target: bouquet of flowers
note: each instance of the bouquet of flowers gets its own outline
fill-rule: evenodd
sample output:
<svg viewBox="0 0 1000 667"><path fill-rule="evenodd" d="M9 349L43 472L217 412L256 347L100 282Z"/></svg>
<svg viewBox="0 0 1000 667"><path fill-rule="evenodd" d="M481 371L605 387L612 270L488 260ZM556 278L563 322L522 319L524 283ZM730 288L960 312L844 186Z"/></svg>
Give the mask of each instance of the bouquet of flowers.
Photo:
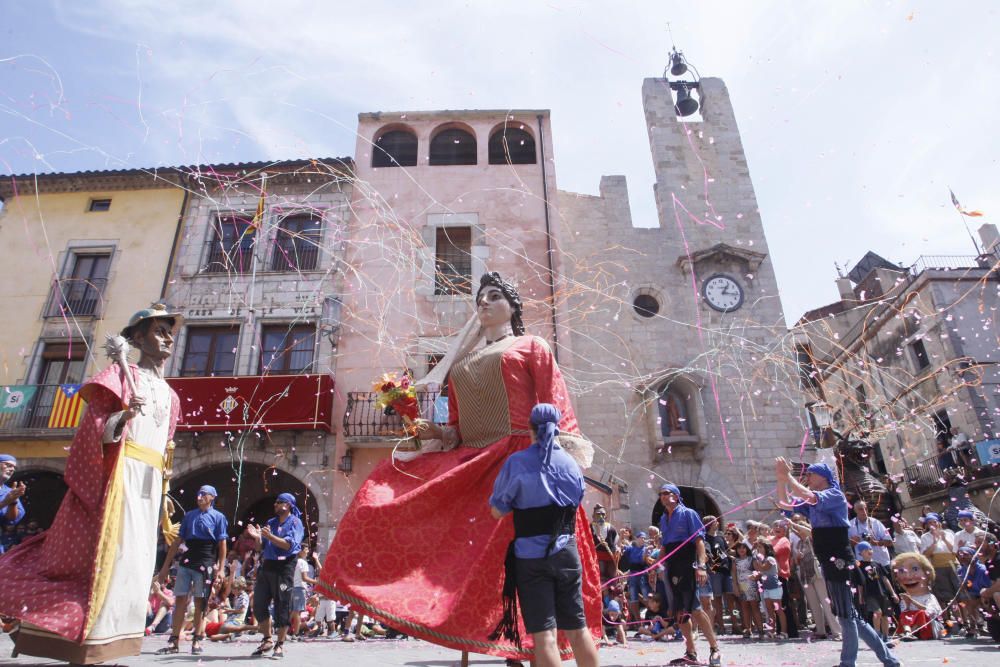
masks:
<svg viewBox="0 0 1000 667"><path fill-rule="evenodd" d="M394 373L386 373L372 385L376 396L375 405L384 411L386 415L396 414L400 416L403 422L405 435L414 442L416 449L420 449L420 442L416 435L419 427L422 422L416 388L408 374L398 375Z"/></svg>

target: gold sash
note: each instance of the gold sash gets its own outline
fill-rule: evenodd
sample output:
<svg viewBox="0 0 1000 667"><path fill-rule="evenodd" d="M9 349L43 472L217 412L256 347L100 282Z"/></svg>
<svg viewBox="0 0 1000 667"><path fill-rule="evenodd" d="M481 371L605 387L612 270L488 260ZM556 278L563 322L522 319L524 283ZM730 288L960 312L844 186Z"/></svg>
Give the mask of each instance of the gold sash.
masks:
<svg viewBox="0 0 1000 667"><path fill-rule="evenodd" d="M934 568L941 568L954 567L957 560L955 554L948 552L938 552L931 555L931 561Z"/></svg>
<svg viewBox="0 0 1000 667"><path fill-rule="evenodd" d="M88 635L106 599L110 582L110 576L117 554L117 547L120 540L122 525L121 511L124 501L124 483L123 470L124 458L137 460L163 473L165 455L127 439L121 449L108 485L95 563L94 583L85 627L84 638Z"/></svg>

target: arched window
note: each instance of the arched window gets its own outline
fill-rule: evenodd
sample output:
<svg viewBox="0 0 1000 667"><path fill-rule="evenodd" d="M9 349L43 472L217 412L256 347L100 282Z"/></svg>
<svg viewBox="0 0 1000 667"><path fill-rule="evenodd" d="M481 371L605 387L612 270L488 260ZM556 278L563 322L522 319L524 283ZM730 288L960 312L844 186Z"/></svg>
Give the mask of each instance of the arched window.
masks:
<svg viewBox="0 0 1000 667"><path fill-rule="evenodd" d="M488 146L489 158L489 164L536 164L535 142L532 136L525 130L508 126L502 126L494 132L490 138Z"/></svg>
<svg viewBox="0 0 1000 667"><path fill-rule="evenodd" d="M381 135L374 143L372 157L372 167L416 166L417 160L418 141L415 134L406 130L391 130Z"/></svg>
<svg viewBox="0 0 1000 667"><path fill-rule="evenodd" d="M678 386L665 387L660 393L658 403L661 433L664 438L671 437L695 435L688 405L688 395Z"/></svg>
<svg viewBox="0 0 1000 667"><path fill-rule="evenodd" d="M462 129L453 128L441 131L432 138L430 146L429 164L433 166L456 165L477 165L477 145L475 136Z"/></svg>

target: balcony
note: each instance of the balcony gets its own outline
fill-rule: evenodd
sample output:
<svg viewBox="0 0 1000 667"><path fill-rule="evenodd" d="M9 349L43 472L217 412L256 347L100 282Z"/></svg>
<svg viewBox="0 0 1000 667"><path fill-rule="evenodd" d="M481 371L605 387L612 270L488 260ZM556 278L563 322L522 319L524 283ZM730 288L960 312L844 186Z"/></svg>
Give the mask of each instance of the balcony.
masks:
<svg viewBox="0 0 1000 667"><path fill-rule="evenodd" d="M56 318L69 316L86 317L99 316L106 279L97 279L87 280L67 278L54 287L45 316L49 318Z"/></svg>
<svg viewBox="0 0 1000 667"><path fill-rule="evenodd" d="M71 429L77 426L83 411L82 399L76 393L77 385L24 385L0 387L0 438L7 437L41 436L59 430Z"/></svg>
<svg viewBox="0 0 1000 667"><path fill-rule="evenodd" d="M347 403L343 421L344 435L351 438L394 439L405 437L405 433L402 418L394 413L386 414L383 409L376 407L376 392L348 392ZM421 415L425 418L430 418L433 414L434 403L440 394L439 392L421 392L417 394Z"/></svg>
<svg viewBox="0 0 1000 667"><path fill-rule="evenodd" d="M181 423L176 427L178 431L198 432L264 429L273 431L282 430L322 430L332 432L332 405L335 379L330 375L300 374L226 377L174 377L166 379L180 397L182 409Z"/></svg>
<svg viewBox="0 0 1000 667"><path fill-rule="evenodd" d="M914 499L945 492L952 485L964 482L969 485L979 486L978 481L1000 477L1000 466L995 459L982 457L984 452L989 452L991 444L998 441L987 441L978 444L976 449L972 449L965 455L952 454L957 465L944 468L941 461L937 455L924 458L916 463L905 468L904 473L910 495Z"/></svg>

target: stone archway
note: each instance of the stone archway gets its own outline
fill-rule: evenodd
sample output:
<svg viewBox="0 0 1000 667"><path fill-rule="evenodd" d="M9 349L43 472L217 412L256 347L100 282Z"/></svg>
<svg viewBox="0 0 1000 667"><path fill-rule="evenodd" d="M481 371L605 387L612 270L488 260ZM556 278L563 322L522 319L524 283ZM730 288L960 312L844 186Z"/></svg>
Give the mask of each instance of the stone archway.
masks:
<svg viewBox="0 0 1000 667"><path fill-rule="evenodd" d="M171 483L171 494L179 508L187 511L195 507L195 500L198 489L203 485L213 485L219 494L216 500L216 508L226 516L230 524L229 533L231 538L238 537L249 523L261 524L273 516L273 502L280 493L292 493L295 497L307 530L307 538L310 544L315 544L320 520L320 507L314 494L307 484L292 474L274 466L250 462L243 462L239 477L230 464L218 464L201 466L175 477ZM179 520L179 513L174 520Z"/></svg>

